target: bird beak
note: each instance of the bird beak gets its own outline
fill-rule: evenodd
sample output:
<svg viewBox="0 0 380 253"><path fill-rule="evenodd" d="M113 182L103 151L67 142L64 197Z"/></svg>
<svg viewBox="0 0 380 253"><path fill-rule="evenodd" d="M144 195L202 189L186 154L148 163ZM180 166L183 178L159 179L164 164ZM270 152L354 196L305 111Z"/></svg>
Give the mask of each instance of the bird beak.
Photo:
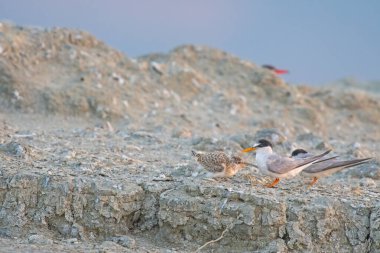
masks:
<svg viewBox="0 0 380 253"><path fill-rule="evenodd" d="M279 75L286 74L290 72L288 70L276 69L275 68L274 72Z"/></svg>
<svg viewBox="0 0 380 253"><path fill-rule="evenodd" d="M247 148L241 151L244 152L250 152L256 150L256 147L251 147Z"/></svg>

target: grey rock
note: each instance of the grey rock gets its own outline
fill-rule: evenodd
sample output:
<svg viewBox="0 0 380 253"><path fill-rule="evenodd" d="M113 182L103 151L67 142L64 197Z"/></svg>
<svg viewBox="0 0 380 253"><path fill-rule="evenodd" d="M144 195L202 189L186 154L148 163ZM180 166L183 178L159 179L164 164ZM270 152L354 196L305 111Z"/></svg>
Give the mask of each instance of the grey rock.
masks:
<svg viewBox="0 0 380 253"><path fill-rule="evenodd" d="M176 138L191 138L192 136L192 131L188 129L175 129L173 132L172 136Z"/></svg>
<svg viewBox="0 0 380 253"><path fill-rule="evenodd" d="M39 221L48 219L50 227L55 229L65 236L70 236L86 238L84 227L90 230L95 229L99 232L103 231L107 233L125 232L128 227L132 227L139 214L144 196L143 190L138 186L132 183L126 183L121 190L112 187L114 182L105 181L96 183L92 188L78 187L77 183L71 181L51 182L46 188L38 187L39 181L43 184L43 178L39 179L36 175L28 174L18 174L10 179L2 178L2 180L9 180L7 194L1 200L3 204L0 214L4 220L1 225L10 228L22 227L33 220ZM34 218L24 214L28 208L33 208L34 212ZM16 203L14 199L20 199ZM122 216L124 220L120 223Z"/></svg>
<svg viewBox="0 0 380 253"><path fill-rule="evenodd" d="M380 247L380 202L378 202L374 207L371 212L370 219L370 225L371 223L370 230L370 237L372 242L371 251L371 252L375 252L379 251Z"/></svg>
<svg viewBox="0 0 380 253"><path fill-rule="evenodd" d="M79 243L77 238L68 238L70 239L66 239L65 242L67 242L69 244L75 244Z"/></svg>
<svg viewBox="0 0 380 253"><path fill-rule="evenodd" d="M262 129L256 132L254 138L256 141L260 139L266 139L270 141L274 144L281 144L287 140L286 136L279 131L281 130L268 128L269 129Z"/></svg>
<svg viewBox="0 0 380 253"><path fill-rule="evenodd" d="M53 240L45 237L46 236L42 235L34 234L36 235L32 235L28 237L28 242L31 244L46 244L50 245L53 244Z"/></svg>
<svg viewBox="0 0 380 253"><path fill-rule="evenodd" d="M135 249L136 247L136 241L130 237L128 236L119 236L117 237L112 237L110 240L117 243L118 244L129 249Z"/></svg>
<svg viewBox="0 0 380 253"><path fill-rule="evenodd" d="M142 203L141 213L140 218L139 226L141 230L148 230L153 228L157 226L159 222L158 214L159 208L159 200L161 193L173 188L172 184L167 184L147 183L143 183L142 186L145 192L145 197Z"/></svg>
<svg viewBox="0 0 380 253"><path fill-rule="evenodd" d="M301 145L305 145L306 150L307 149L311 148L312 149L324 150L329 148L329 147L326 143L323 138L313 133L307 133L296 136L296 140L297 142L303 144Z"/></svg>
<svg viewBox="0 0 380 253"><path fill-rule="evenodd" d="M13 141L10 142L6 144L0 144L0 151L4 152L8 154L16 157L25 158L27 155L27 149L20 144L20 143Z"/></svg>
<svg viewBox="0 0 380 253"><path fill-rule="evenodd" d="M10 238L11 236L11 231L8 229L4 228L0 228L0 237L7 238L5 237Z"/></svg>
<svg viewBox="0 0 380 253"><path fill-rule="evenodd" d="M357 178L361 178L365 179L366 178L376 180L380 180L380 164L376 161L368 161L370 162L347 169L341 172L352 177Z"/></svg>
<svg viewBox="0 0 380 253"><path fill-rule="evenodd" d="M133 252L116 243L117 242L109 241L104 241L98 246L97 247L99 253L105 253L122 252Z"/></svg>
<svg viewBox="0 0 380 253"><path fill-rule="evenodd" d="M177 178L186 177L190 177L197 171L196 166L185 165L182 165L174 167L170 175L174 177L179 177Z"/></svg>
<svg viewBox="0 0 380 253"><path fill-rule="evenodd" d="M220 244L223 245L223 250L248 251L254 249L264 252L283 252L290 250L298 252L311 251L315 252L348 251L361 252L369 249L370 227L370 216L374 207L371 201L367 202L368 207L356 206L342 200L325 197L314 196L308 200L302 200L298 197L290 195L279 201L266 195L262 196L255 192L247 193L233 193L223 210L219 210L223 197L222 192L212 187L199 187L186 186L161 195L159 216L160 220L160 238L174 242L184 240L181 234L200 245L219 236L231 222L236 222L235 226L226 233ZM341 216L346 217L345 222L341 223ZM218 252L217 248L212 248Z"/></svg>
<svg viewBox="0 0 380 253"><path fill-rule="evenodd" d="M373 179L369 178L362 178L360 181L360 186L362 186L368 188L373 188L377 186L376 182Z"/></svg>
<svg viewBox="0 0 380 253"><path fill-rule="evenodd" d="M241 148L246 148L254 144L255 138L253 135L247 134L236 134L232 136L231 135L230 139L235 142L239 144Z"/></svg>
<svg viewBox="0 0 380 253"><path fill-rule="evenodd" d="M227 139L223 139L204 137L200 137L202 138L196 138L192 139L193 149L197 150L210 152L215 151L222 151L229 150L235 152L240 151L241 149L240 145L238 145L235 141L231 141Z"/></svg>

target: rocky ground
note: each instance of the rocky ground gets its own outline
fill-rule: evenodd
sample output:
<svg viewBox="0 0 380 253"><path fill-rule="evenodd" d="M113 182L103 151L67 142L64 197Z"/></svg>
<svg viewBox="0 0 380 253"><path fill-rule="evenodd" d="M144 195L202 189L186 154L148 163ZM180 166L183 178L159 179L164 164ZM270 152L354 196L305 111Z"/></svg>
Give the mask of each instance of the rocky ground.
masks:
<svg viewBox="0 0 380 253"><path fill-rule="evenodd" d="M152 54L135 59L129 58L84 32L62 28L44 29L21 27L7 23L0 23L0 213L0 251L27 252L194 252L364 252L380 252L380 154L380 101L376 86L356 86L351 83L315 88L288 84L270 71L221 51L205 47L181 46L166 54ZM247 168L231 179L212 182L203 180L205 172L191 157L191 150L209 151L218 150L241 155L241 150L263 136L275 143L275 151L288 156L293 148L301 147L317 153L333 147L333 154L344 158L375 157L371 162L321 180L310 191L305 187L310 180L302 177L282 181L274 190L262 186L268 179L258 174L254 168ZM244 155L245 160L254 162L252 155Z"/></svg>

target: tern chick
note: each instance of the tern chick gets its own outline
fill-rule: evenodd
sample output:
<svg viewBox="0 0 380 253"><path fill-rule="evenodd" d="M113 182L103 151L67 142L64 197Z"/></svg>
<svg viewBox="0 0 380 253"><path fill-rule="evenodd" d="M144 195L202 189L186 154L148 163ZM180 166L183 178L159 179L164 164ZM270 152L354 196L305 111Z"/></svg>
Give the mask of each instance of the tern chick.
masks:
<svg viewBox="0 0 380 253"><path fill-rule="evenodd" d="M329 150L319 155L318 155L303 159L296 159L287 157L283 157L273 152L273 145L268 140L262 139L252 147L247 148L242 151L244 152L248 152L256 150L256 160L259 171L263 174L275 178L275 180L270 184L266 184L267 187L271 188L279 183L280 179L285 178L290 178L295 176L314 162L320 159L324 156L328 154L331 150Z"/></svg>
<svg viewBox="0 0 380 253"><path fill-rule="evenodd" d="M322 159L314 163L302 171L302 175L303 174L314 179L309 183L309 188L317 182L320 177L324 177L329 176L343 169L348 168L362 164L368 162L371 158L356 159L352 160L348 160L338 161L337 156L333 156L333 157ZM314 156L303 149L297 149L292 152L291 157L295 159L303 159L308 158Z"/></svg>
<svg viewBox="0 0 380 253"><path fill-rule="evenodd" d="M250 165L254 166L253 164L247 163L243 161L240 157L236 156L229 157L228 155L223 152L219 151L204 153L199 153L195 151L192 151L192 155L196 158L197 162L203 166L207 170L212 173L212 177L231 177L235 175L239 171L245 167L245 166Z"/></svg>

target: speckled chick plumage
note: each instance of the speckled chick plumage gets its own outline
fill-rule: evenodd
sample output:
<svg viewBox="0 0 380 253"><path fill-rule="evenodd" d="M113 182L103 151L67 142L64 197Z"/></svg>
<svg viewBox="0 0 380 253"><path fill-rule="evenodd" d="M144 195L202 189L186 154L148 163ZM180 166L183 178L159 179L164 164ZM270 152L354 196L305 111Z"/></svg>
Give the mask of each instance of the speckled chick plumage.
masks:
<svg viewBox="0 0 380 253"><path fill-rule="evenodd" d="M223 152L219 151L204 153L199 153L192 150L192 153L198 163L200 164L207 170L213 174L213 177L231 177L235 175L239 171L245 167L249 163L245 163L240 157L236 156L229 157L228 155Z"/></svg>

